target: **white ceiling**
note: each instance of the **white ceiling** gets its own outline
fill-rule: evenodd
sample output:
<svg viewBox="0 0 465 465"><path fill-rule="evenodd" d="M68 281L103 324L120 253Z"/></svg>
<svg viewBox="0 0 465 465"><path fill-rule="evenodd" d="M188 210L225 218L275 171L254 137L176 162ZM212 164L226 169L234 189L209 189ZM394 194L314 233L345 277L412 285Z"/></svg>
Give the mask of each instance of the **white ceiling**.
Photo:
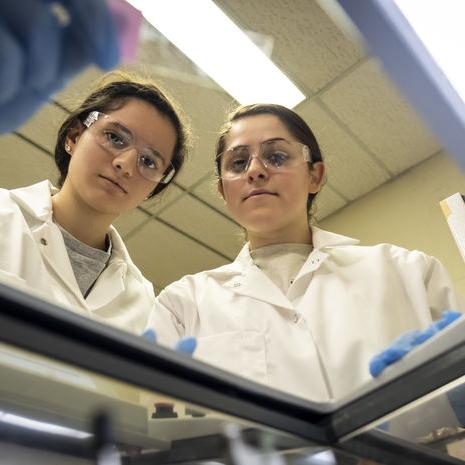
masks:
<svg viewBox="0 0 465 465"><path fill-rule="evenodd" d="M299 87L308 98L295 109L312 127L321 145L328 168L328 181L319 197L316 209L317 218L322 219L397 176L404 171L436 154L440 149L438 143L385 76L376 60L368 56L361 45L345 37L315 0L215 0L243 28L268 37L273 41L272 59ZM162 84L179 103L190 120L195 138L191 159L173 186L160 198L147 201L140 209L118 220L116 224L126 241L134 260L158 289L186 274L221 265L234 258L241 245L241 230L230 218L215 189L212 173L216 133L235 102L166 40L146 25L136 67ZM89 69L77 78L16 133L0 137L0 187L11 188L25 185L47 178L57 180L52 154L57 129L68 108L83 97L101 73L95 69Z"/></svg>

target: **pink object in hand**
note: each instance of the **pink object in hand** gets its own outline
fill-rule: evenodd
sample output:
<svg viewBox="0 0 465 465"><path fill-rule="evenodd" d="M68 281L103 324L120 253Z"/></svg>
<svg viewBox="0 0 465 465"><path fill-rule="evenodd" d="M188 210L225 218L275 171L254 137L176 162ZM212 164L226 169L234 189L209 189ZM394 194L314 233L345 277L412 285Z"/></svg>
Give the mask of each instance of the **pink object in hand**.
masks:
<svg viewBox="0 0 465 465"><path fill-rule="evenodd" d="M142 13L124 0L107 0L108 7L115 20L119 40L120 54L120 58L123 63L134 61L137 51L139 40L139 34L143 16Z"/></svg>

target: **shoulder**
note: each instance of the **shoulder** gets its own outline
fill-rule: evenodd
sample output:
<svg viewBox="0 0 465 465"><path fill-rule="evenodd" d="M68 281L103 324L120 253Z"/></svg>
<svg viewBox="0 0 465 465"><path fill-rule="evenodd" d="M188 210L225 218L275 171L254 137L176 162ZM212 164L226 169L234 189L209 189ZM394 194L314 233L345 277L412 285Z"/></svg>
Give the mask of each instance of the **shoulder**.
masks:
<svg viewBox="0 0 465 465"><path fill-rule="evenodd" d="M330 248L325 250L335 258L345 258L349 260L363 260L372 261L380 266L384 264L402 268L408 268L412 267L426 271L432 267L441 266L439 260L421 251L407 248L388 243L382 243L374 245L343 245Z"/></svg>
<svg viewBox="0 0 465 465"><path fill-rule="evenodd" d="M11 194L10 196L11 191L7 189L1 188L0 189L0 205L2 209L2 213L6 208L13 208L13 206L17 206L16 202L12 199Z"/></svg>
<svg viewBox="0 0 465 465"><path fill-rule="evenodd" d="M112 246L111 258L110 261L125 268L125 281L131 280L145 290L149 297L154 298L155 294L153 284L144 276L139 268L133 262L123 240L115 227L111 226L109 233L111 238Z"/></svg>
<svg viewBox="0 0 465 465"><path fill-rule="evenodd" d="M161 301L168 300L196 300L198 295L204 291L210 280L220 283L230 279L233 275L237 274L237 268L235 262L212 269L203 271L193 274L186 275L180 279L170 284L162 290L157 298Z"/></svg>
<svg viewBox="0 0 465 465"><path fill-rule="evenodd" d="M1 225L3 228L16 226L19 218L24 219L24 213L12 195L10 190L4 189L0 189L0 209Z"/></svg>

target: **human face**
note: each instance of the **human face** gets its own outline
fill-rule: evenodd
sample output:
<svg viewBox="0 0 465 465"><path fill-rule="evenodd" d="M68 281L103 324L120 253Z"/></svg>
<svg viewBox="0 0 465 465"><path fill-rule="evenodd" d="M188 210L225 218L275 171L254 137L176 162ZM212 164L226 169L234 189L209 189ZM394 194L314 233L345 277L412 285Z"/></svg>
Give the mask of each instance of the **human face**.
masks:
<svg viewBox="0 0 465 465"><path fill-rule="evenodd" d="M233 179L223 179L219 181L219 190L224 199L229 210L236 221L246 229L252 243L256 237L279 238L280 242L285 241L294 242L309 236L309 230L307 216L307 203L308 195L319 191L324 171L323 163L315 163L311 170L306 162L292 169L279 172L267 169L258 157L253 157L247 170L243 176ZM249 146L251 151L258 151L264 142L274 140L282 140L291 143L298 142L277 116L268 114L245 117L234 122L226 138L226 149L242 146Z"/></svg>
<svg viewBox="0 0 465 465"><path fill-rule="evenodd" d="M69 136L66 141L70 148L71 159L67 176L62 190L70 191L90 208L115 217L138 206L156 188L157 182L145 178L138 167L139 150L137 146L119 153L111 153L101 145L93 133L84 127L81 133L74 138ZM108 111L107 114L126 128L146 145L165 159L167 163L171 161L176 141L176 131L170 120L158 111L155 107L140 99L131 98L122 107L114 111Z"/></svg>

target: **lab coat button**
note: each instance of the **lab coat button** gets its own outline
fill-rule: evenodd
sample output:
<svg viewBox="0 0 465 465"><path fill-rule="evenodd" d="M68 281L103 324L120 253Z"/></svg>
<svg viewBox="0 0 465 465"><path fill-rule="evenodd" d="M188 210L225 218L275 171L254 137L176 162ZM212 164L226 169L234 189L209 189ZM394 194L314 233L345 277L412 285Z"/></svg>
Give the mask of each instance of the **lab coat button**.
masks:
<svg viewBox="0 0 465 465"><path fill-rule="evenodd" d="M294 317L293 322L296 323L298 322L299 318L299 317L298 313L294 313Z"/></svg>
<svg viewBox="0 0 465 465"><path fill-rule="evenodd" d="M235 282L233 285L233 287L237 287L241 286L241 283L239 282Z"/></svg>
<svg viewBox="0 0 465 465"><path fill-rule="evenodd" d="M47 240L45 238L41 238L40 241L42 245L46 246L47 244Z"/></svg>

